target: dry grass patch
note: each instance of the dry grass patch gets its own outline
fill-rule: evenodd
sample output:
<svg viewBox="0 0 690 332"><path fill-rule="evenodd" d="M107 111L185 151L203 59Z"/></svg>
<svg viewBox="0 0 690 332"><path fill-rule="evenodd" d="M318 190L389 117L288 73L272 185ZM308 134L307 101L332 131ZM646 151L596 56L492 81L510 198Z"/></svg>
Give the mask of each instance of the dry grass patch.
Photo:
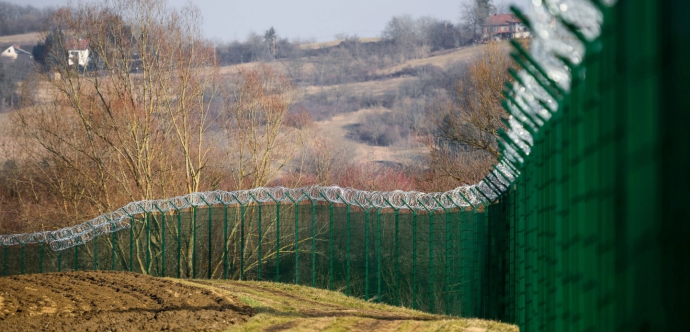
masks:
<svg viewBox="0 0 690 332"><path fill-rule="evenodd" d="M300 48L304 50L326 48L336 46L340 44L343 40L335 40L331 41L323 42L304 44L300 45ZM359 42L362 43L377 42L381 40L381 38L377 38L371 37L373 38L359 38Z"/></svg>
<svg viewBox="0 0 690 332"><path fill-rule="evenodd" d="M441 55L428 57L423 59L409 60L401 64L376 71L378 75L386 75L395 73L407 67L415 67L427 65L434 65L443 68L457 62L463 62L471 60L481 55L486 45L476 45L478 46L463 47L453 52ZM506 47L509 47L506 42Z"/></svg>
<svg viewBox="0 0 690 332"><path fill-rule="evenodd" d="M368 94L374 97L378 97L383 96L386 92L396 90L404 82L417 79L414 77L399 77L390 79L373 81L360 82L336 85L324 86L310 86L306 87L305 92L307 94L316 94L322 92L334 92L339 89L341 90L343 95L357 95Z"/></svg>
<svg viewBox="0 0 690 332"><path fill-rule="evenodd" d="M355 298L346 296L341 293L301 286L268 282L208 281L189 280L184 282L203 286L217 291L226 292L253 308L257 314L244 324L232 327L225 331L404 331L457 331L480 332L518 332L517 327L497 322L474 319L465 319L434 315L409 309L368 302Z"/></svg>

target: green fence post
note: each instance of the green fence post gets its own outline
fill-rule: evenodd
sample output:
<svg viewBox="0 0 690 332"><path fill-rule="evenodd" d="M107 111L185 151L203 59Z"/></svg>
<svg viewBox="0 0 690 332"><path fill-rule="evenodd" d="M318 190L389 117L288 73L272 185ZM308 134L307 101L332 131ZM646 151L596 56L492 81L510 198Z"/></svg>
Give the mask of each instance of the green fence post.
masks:
<svg viewBox="0 0 690 332"><path fill-rule="evenodd" d="M196 278L196 261L197 263L196 256L197 252L196 251L196 239L197 229L196 225L197 217L197 208L196 206L192 206L193 215L192 226L193 230L192 235L192 278Z"/></svg>
<svg viewBox="0 0 690 332"><path fill-rule="evenodd" d="M74 266L74 271L78 271L79 266L78 261L78 253L79 245L78 245L74 247L75 249L75 255L74 262L75 268Z"/></svg>
<svg viewBox="0 0 690 332"><path fill-rule="evenodd" d="M351 246L351 205L338 194L336 194L347 207L347 234L346 257L346 295L350 297L351 268L350 250Z"/></svg>
<svg viewBox="0 0 690 332"><path fill-rule="evenodd" d="M479 238L480 234L480 230L478 229L476 211L473 220L473 226L475 239L474 240L475 259L477 262L474 279L476 279L475 287L476 307L479 311L478 315L484 317L486 314L484 292L485 294L484 281L482 277L482 272L485 272L485 257L481 254L480 250L487 251L484 240L488 232L483 232L484 238ZM478 197L484 209L484 215L488 214L488 207L491 200L480 190L476 188L471 188ZM483 201L481 197L484 197L487 201ZM478 192L481 195L477 195ZM483 224L486 224L485 220Z"/></svg>
<svg viewBox="0 0 690 332"><path fill-rule="evenodd" d="M240 280L244 280L244 263L245 233L245 204L238 199L236 195L232 195L235 200L240 204Z"/></svg>
<svg viewBox="0 0 690 332"><path fill-rule="evenodd" d="M177 213L177 279L181 278L181 235L182 231L181 226L181 211L176 205L172 204Z"/></svg>
<svg viewBox="0 0 690 332"><path fill-rule="evenodd" d="M430 209L417 198L418 203L429 213L429 284L430 282L429 291L429 297L430 301L429 308L430 306L429 312L434 314L434 285L433 262L433 235L434 211Z"/></svg>
<svg viewBox="0 0 690 332"><path fill-rule="evenodd" d="M223 226L224 230L223 232L224 236L223 253L223 279L227 279L228 261L228 252L227 248L228 244L228 205L223 201L219 195L216 195L216 197L220 203L224 206L224 221ZM260 260L260 253L259 258Z"/></svg>
<svg viewBox="0 0 690 332"><path fill-rule="evenodd" d="M286 191L285 195L293 202L295 211L295 238L294 242L295 252L295 284L298 284L299 276L299 231L298 233L299 227L299 212L298 205L300 197L295 201Z"/></svg>
<svg viewBox="0 0 690 332"><path fill-rule="evenodd" d="M191 277L192 279L196 278L196 229L197 209L195 205L193 205L185 196L185 200L192 208L193 217L192 220L192 273Z"/></svg>
<svg viewBox="0 0 690 332"><path fill-rule="evenodd" d="M365 212L365 300L368 301L369 299L369 240L369 210L372 208L365 209L360 202L353 198L354 202Z"/></svg>
<svg viewBox="0 0 690 332"><path fill-rule="evenodd" d="M200 199L207 205L208 209L208 259L207 263L208 263L207 273L208 279L212 278L211 272L212 274L212 205L207 202L203 197L204 196L199 195Z"/></svg>
<svg viewBox="0 0 690 332"><path fill-rule="evenodd" d="M97 271L98 269L98 236L95 234L94 235L94 270ZM95 233L95 229L94 232Z"/></svg>
<svg viewBox="0 0 690 332"><path fill-rule="evenodd" d="M258 200L255 196L250 193L250 197L254 199L258 205L258 279L261 280L262 276L262 202Z"/></svg>
<svg viewBox="0 0 690 332"><path fill-rule="evenodd" d="M162 217L161 218L161 276L164 277L166 276L165 262L166 258L165 251L165 244L166 222L166 215L163 211L159 210L161 213ZM158 208L157 205L156 208Z"/></svg>
<svg viewBox="0 0 690 332"><path fill-rule="evenodd" d="M403 200L402 199L402 203L410 209L413 213L413 238L412 242L413 248L412 256L413 262L413 291L412 308L415 309L417 308L417 292L418 288L417 281L417 259L416 261L417 245L416 237L417 233L417 211L411 207L408 203Z"/></svg>
<svg viewBox="0 0 690 332"><path fill-rule="evenodd" d="M394 257L395 283L395 304L400 307L400 301L399 290L400 283L399 276L400 276L399 265L399 209L397 208L388 201L388 199L384 198L384 201L394 210L395 214L395 227L394 244L395 250L394 248L394 253L395 259Z"/></svg>
<svg viewBox="0 0 690 332"><path fill-rule="evenodd" d="M112 232L111 235L111 270L114 271L116 270L115 265L116 254L115 247L117 239L117 235L116 237L117 232Z"/></svg>
<svg viewBox="0 0 690 332"><path fill-rule="evenodd" d="M96 230L90 222L87 222L88 225L93 229L94 233L94 270L98 271L98 235L96 234Z"/></svg>
<svg viewBox="0 0 690 332"><path fill-rule="evenodd" d="M377 288L377 292L378 302L381 303L382 301L382 270L381 272L382 266L382 246L381 237L382 233L381 224L381 210L380 207L377 211Z"/></svg>
<svg viewBox="0 0 690 332"><path fill-rule="evenodd" d="M43 265L44 247L44 242L40 242L39 262L39 273L43 273Z"/></svg>
<svg viewBox="0 0 690 332"><path fill-rule="evenodd" d="M212 279L212 254L213 250L212 246L213 240L212 242L213 236L213 222L212 213L213 209L211 205L203 199L203 195L199 197L207 204L208 208L208 257L207 264L208 262L207 274L209 279Z"/></svg>
<svg viewBox="0 0 690 332"><path fill-rule="evenodd" d="M165 213L161 210L157 204L154 204L154 206L161 214L161 230L161 276L165 278L165 228L166 220Z"/></svg>
<svg viewBox="0 0 690 332"><path fill-rule="evenodd" d="M463 262L464 266L461 269L461 283L463 284L461 296L460 315L463 316L471 315L476 316L474 313L475 303L473 300L467 301L467 296L464 291L466 290L465 283L469 283L465 280L469 277L466 266L467 264ZM476 215L476 211L477 213L477 208L465 195L460 192L457 192L460 196L473 210ZM461 206L450 197L448 194L447 197L460 211L461 219L461 233L463 232L462 219L462 212L465 208ZM462 254L465 252L462 247L461 247L460 261L471 261L474 267L474 262L467 257ZM470 278L471 284L473 284L474 271L472 271L472 278ZM462 242L463 240L461 235L461 245L467 246ZM467 310L467 305L471 306L471 310ZM475 288L471 288L473 293ZM474 293L470 294L471 298Z"/></svg>
<svg viewBox="0 0 690 332"><path fill-rule="evenodd" d="M316 287L316 273L315 269L316 253L316 203L307 193L302 190L303 194L312 204L312 287Z"/></svg>
<svg viewBox="0 0 690 332"><path fill-rule="evenodd" d="M3 276L7 276L7 259L8 261L7 254L7 247L4 243L3 245Z"/></svg>
<svg viewBox="0 0 690 332"><path fill-rule="evenodd" d="M449 211L435 196L434 199L439 206L443 208L445 215L445 234L446 232L445 241L445 283L444 287L445 293L445 314L449 316L450 300L450 288L449 290L450 282L450 267L449 263L450 259L449 253L450 247L449 248L450 240L450 218Z"/></svg>
<svg viewBox="0 0 690 332"><path fill-rule="evenodd" d="M134 222L135 220L133 216L129 214L126 210L122 210L129 216L130 220L130 226L129 231L130 229L129 236L130 241L129 250L129 272L133 272L133 242Z"/></svg>
<svg viewBox="0 0 690 332"><path fill-rule="evenodd" d="M328 289L332 291L333 282L334 274L333 276L334 271L333 256L334 255L333 250L333 203L322 193L319 194L329 203L329 229L330 233L329 238L329 278Z"/></svg>
<svg viewBox="0 0 690 332"><path fill-rule="evenodd" d="M25 266L25 244L23 243L19 243L21 247L21 263L20 274L22 275L24 274Z"/></svg>
<svg viewBox="0 0 690 332"><path fill-rule="evenodd" d="M380 303L382 296L382 286L381 259L381 208L377 208L377 241L376 245L377 249L376 248L377 260L377 302ZM373 208L375 206L368 197L366 199L370 204Z"/></svg>
<svg viewBox="0 0 690 332"><path fill-rule="evenodd" d="M269 193L266 194L276 203L276 240L277 244L276 249L276 282L280 281L279 280L280 274L280 249L281 251L280 244L280 201L277 200Z"/></svg>
<svg viewBox="0 0 690 332"><path fill-rule="evenodd" d="M145 216L146 238L146 274L150 276L151 255L150 246L151 242L150 237L150 214L147 210Z"/></svg>

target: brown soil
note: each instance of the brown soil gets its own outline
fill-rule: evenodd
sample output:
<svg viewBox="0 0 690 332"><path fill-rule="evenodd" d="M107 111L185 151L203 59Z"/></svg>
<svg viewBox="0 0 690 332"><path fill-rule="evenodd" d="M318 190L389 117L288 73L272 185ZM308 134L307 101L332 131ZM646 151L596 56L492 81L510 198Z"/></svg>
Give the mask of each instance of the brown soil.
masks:
<svg viewBox="0 0 690 332"><path fill-rule="evenodd" d="M221 331L234 324L242 324L253 315L253 310L231 296L188 284L137 274L118 272L80 272L41 274L0 278L0 331L6 332L19 331Z"/></svg>

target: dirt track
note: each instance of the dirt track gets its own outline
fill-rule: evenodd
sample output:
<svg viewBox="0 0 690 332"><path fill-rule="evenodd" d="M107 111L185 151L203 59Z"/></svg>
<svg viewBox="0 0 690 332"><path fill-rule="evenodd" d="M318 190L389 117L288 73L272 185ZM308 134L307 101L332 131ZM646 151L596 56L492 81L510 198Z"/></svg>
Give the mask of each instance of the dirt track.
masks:
<svg viewBox="0 0 690 332"><path fill-rule="evenodd" d="M145 275L116 272L78 272L19 276L0 279L0 332L21 331L221 331L232 325L243 323L253 315L253 310L229 295L217 293L210 290L168 280L153 278Z"/></svg>

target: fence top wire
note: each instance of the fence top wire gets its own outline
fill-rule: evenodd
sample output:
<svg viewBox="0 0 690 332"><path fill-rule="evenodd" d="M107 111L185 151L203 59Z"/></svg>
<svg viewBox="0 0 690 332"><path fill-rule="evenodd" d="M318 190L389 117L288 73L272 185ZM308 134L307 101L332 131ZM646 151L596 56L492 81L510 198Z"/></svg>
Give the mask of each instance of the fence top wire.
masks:
<svg viewBox="0 0 690 332"><path fill-rule="evenodd" d="M522 68L519 72L511 71L514 81L510 83L504 94L506 98L503 104L509 114L506 130L501 133L498 141L502 151L500 160L494 169L479 183L475 187L479 194L492 201L500 194L496 190L503 192L509 188L511 183L518 178L519 172L534 143L534 135L557 112L574 79L584 79L585 72L578 70L587 52L596 52L600 47L598 39L604 19L603 11L616 3L610 0L534 0L529 17L513 6L512 10L517 18L524 23L531 32L533 38L529 50L525 51L520 44L513 42L516 51L513 56Z"/></svg>
<svg viewBox="0 0 690 332"><path fill-rule="evenodd" d="M51 248L57 251L87 243L97 236L111 233L131 227L134 216L138 214L166 212L200 206L206 206L218 204L231 205L254 203L274 203L273 197L277 202L295 204L289 197L298 202L308 200L355 205L364 207L424 210L439 210L482 205L497 199L520 175L519 170L527 157L534 142L533 135L558 111L563 97L569 91L574 74L577 79L584 78L584 74L576 70L587 53L597 49L595 44L600 33L603 20L602 10L614 2L606 0L535 0L529 18L516 8L512 8L516 16L528 27L533 37L529 51L522 50L518 44L514 44L519 54L515 55L523 69L512 73L515 79L504 93L506 97L504 106L510 115L507 122L507 128L498 141L501 146L502 156L489 174L481 181L474 185L461 187L442 193L424 193L412 191L371 192L348 188L315 186L292 189L280 187L243 190L231 192L219 191L196 193L168 199L133 202L115 211L101 215L84 223L52 231L20 234L0 235L0 245L4 246L49 243Z"/></svg>
<svg viewBox="0 0 690 332"><path fill-rule="evenodd" d="M102 215L83 223L53 231L20 234L0 235L0 245L4 246L41 243L49 243L52 249L58 251L89 242L96 236L107 234L131 227L134 216L149 213L164 213L196 207L206 207L216 205L238 205L256 203L268 203L293 204L306 201L313 202L323 201L360 206L367 208L386 208L423 210L425 205L430 209L439 210L483 204L487 200L475 192L480 185L464 186L446 192L426 193L412 191L406 192L397 190L388 192L364 191L350 188L314 186L291 189L282 187L259 188L229 192L225 191L215 191L194 193L169 199L139 201L130 203L119 209ZM507 167L504 171L513 174ZM507 175L512 181L514 175Z"/></svg>

